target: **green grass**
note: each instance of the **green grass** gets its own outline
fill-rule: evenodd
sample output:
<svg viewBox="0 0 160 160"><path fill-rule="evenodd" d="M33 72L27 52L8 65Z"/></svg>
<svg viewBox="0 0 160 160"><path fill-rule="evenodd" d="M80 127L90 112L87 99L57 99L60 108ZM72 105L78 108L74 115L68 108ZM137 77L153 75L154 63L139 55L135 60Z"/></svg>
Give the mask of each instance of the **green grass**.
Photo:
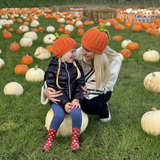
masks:
<svg viewBox="0 0 160 160"><path fill-rule="evenodd" d="M0 58L4 60L5 64L4 68L0 72L0 154L0 159L4 160L83 160L151 160L160 159L159 144L160 136L154 137L142 131L140 122L142 116L145 112L150 111L153 106L160 110L159 104L160 102L159 94L151 93L144 88L143 81L146 75L155 71L159 71L160 63L145 62L142 57L144 52L149 49L153 49L159 51L159 37L151 36L143 30L141 33L133 33L130 27L123 30L116 30L112 27L108 27L111 37L108 45L119 53L121 49L121 42L116 42L111 39L115 35L121 35L124 39L128 39L139 43L139 49L136 51L132 51L132 57L124 60L120 71L119 76L109 103L112 120L108 123L100 123L97 116L89 115L89 123L87 128L84 133L80 135L80 141L81 151L73 154L70 149L71 137L63 137L57 138L50 152L48 153L43 153L42 148L47 139L48 132L45 128L45 118L48 111L51 108L49 104L43 106L40 102L40 93L43 82L37 82L35 83L27 82L24 75L16 75L14 72L14 67L20 63L22 56L26 55L27 53L33 57L34 61L35 62L27 67L32 68L38 64L39 68L46 70L51 59L45 60L40 60L35 58L34 55L35 50L40 46L46 47L47 45L43 43L43 38L47 33L38 33L38 40L34 41L32 47L22 48L17 52L11 52L9 49L10 44L15 41L19 43L19 42L23 35L17 35L14 31L12 39L3 39L2 34L0 34L0 48L2 51ZM4 95L3 89L6 84L13 81L15 81L21 84L24 90L23 96L14 96ZM45 19L44 17L39 17L40 26L46 27L49 25L54 25L57 31L59 24L54 20ZM70 36L77 41L79 47L82 37L76 35L77 29L75 29ZM16 22L10 26L16 29L21 25ZM98 24L94 24L93 26L85 26L85 31Z"/></svg>

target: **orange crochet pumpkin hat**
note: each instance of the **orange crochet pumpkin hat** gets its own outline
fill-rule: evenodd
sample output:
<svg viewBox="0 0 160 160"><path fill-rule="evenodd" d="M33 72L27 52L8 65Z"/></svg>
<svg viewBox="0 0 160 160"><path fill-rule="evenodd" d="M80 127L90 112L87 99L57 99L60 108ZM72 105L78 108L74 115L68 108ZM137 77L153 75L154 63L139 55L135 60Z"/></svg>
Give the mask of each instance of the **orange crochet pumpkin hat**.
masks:
<svg viewBox="0 0 160 160"><path fill-rule="evenodd" d="M69 35L63 35L59 36L57 32L55 35L56 36L56 40L54 42L52 46L53 50L53 54L58 58L59 58L65 54L67 52L74 48L78 49L77 48L77 45L76 41L69 37L66 37Z"/></svg>
<svg viewBox="0 0 160 160"><path fill-rule="evenodd" d="M90 29L83 35L81 43L83 47L84 47L89 50L98 54L103 54L106 47L108 43L109 38L110 38L108 30L104 28L105 26L105 24L101 26L94 27Z"/></svg>

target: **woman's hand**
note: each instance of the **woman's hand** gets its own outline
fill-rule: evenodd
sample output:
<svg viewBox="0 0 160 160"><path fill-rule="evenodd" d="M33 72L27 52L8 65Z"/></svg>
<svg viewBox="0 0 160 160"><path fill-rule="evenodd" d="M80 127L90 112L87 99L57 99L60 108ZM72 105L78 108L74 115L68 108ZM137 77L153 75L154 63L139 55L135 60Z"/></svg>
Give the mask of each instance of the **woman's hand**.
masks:
<svg viewBox="0 0 160 160"><path fill-rule="evenodd" d="M46 97L53 102L57 104L57 102L61 101L55 98L58 97L62 95L61 91L56 91L52 88L48 87L46 90L45 88L43 92Z"/></svg>
<svg viewBox="0 0 160 160"><path fill-rule="evenodd" d="M64 106L66 112L69 113L70 113L73 108L74 107L72 103L69 102L65 104L65 108Z"/></svg>
<svg viewBox="0 0 160 160"><path fill-rule="evenodd" d="M81 86L81 87L83 90L83 95L86 95L87 93L87 86L85 85L86 86Z"/></svg>

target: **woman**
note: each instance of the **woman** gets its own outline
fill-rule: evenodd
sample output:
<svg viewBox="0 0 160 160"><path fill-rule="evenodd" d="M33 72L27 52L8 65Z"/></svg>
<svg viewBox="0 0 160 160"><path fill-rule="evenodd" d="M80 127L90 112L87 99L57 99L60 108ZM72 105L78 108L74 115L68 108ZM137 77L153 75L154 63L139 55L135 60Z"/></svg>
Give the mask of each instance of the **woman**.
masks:
<svg viewBox="0 0 160 160"><path fill-rule="evenodd" d="M99 27L94 27L90 29L83 35L82 40L81 42L82 46L81 48L77 49L75 58L78 59L82 67L84 72L86 85L82 86L84 97L82 102L81 107L84 112L88 114L99 115L99 118L102 122L106 122L110 120L111 116L109 111L107 102L108 102L111 96L113 89L113 88L116 83L120 69L121 65L121 60L119 54L107 46L109 37L108 31L102 26L101 27L97 26ZM52 88L47 88L46 82L42 88L41 95L41 103L45 105L48 101L48 99L54 102L59 102L59 100L55 98L58 97L62 95L61 91L55 92L56 91Z"/></svg>

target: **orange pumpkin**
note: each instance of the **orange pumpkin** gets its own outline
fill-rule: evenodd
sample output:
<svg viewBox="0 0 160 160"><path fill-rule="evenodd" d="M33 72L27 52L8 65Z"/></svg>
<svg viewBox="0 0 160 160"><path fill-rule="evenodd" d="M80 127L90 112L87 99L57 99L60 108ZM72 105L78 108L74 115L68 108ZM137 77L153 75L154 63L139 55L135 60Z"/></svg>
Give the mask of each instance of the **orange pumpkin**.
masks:
<svg viewBox="0 0 160 160"><path fill-rule="evenodd" d="M134 42L130 42L127 46L128 49L132 51L137 50L139 47L138 43Z"/></svg>
<svg viewBox="0 0 160 160"><path fill-rule="evenodd" d="M11 39L12 38L12 34L11 33L7 31L8 32L4 32L3 34L3 38L7 39Z"/></svg>
<svg viewBox="0 0 160 160"><path fill-rule="evenodd" d="M9 28L8 31L10 32L14 32L14 29L13 28Z"/></svg>
<svg viewBox="0 0 160 160"><path fill-rule="evenodd" d="M62 28L58 28L58 30L56 31L60 32L64 32L64 29Z"/></svg>
<svg viewBox="0 0 160 160"><path fill-rule="evenodd" d="M19 75L20 74L25 75L28 70L28 66L23 64L19 64L21 65L16 65L15 69L14 70L15 73Z"/></svg>
<svg viewBox="0 0 160 160"><path fill-rule="evenodd" d="M62 24L61 23L60 28L65 28L65 26L66 25Z"/></svg>
<svg viewBox="0 0 160 160"><path fill-rule="evenodd" d="M156 37L160 37L160 32L157 31L155 34Z"/></svg>
<svg viewBox="0 0 160 160"><path fill-rule="evenodd" d="M79 28L77 31L77 35L84 35L84 29L83 28Z"/></svg>
<svg viewBox="0 0 160 160"><path fill-rule="evenodd" d="M130 58L131 56L131 51L128 49L123 49L119 52L126 58Z"/></svg>
<svg viewBox="0 0 160 160"><path fill-rule="evenodd" d="M43 33L45 30L43 27L39 27L38 30L38 31Z"/></svg>
<svg viewBox="0 0 160 160"><path fill-rule="evenodd" d="M33 31L37 33L39 32L37 28L32 28L31 31Z"/></svg>
<svg viewBox="0 0 160 160"><path fill-rule="evenodd" d="M48 45L47 47L46 45L46 49L51 53L53 53L53 50L51 45Z"/></svg>
<svg viewBox="0 0 160 160"><path fill-rule="evenodd" d="M10 47L10 51L18 51L20 49L20 45L17 43L15 42L11 44Z"/></svg>
<svg viewBox="0 0 160 160"><path fill-rule="evenodd" d="M122 41L123 40L122 37L123 36L117 35L113 37L113 40L116 41Z"/></svg>
<svg viewBox="0 0 160 160"><path fill-rule="evenodd" d="M10 26L10 24L6 24L8 23L4 24L5 29L6 28L9 28Z"/></svg>
<svg viewBox="0 0 160 160"><path fill-rule="evenodd" d="M145 30L146 29L150 27L150 23L146 22L144 22L142 26Z"/></svg>
<svg viewBox="0 0 160 160"><path fill-rule="evenodd" d="M142 26L140 25L135 25L132 27L132 31L135 32L141 32L142 30Z"/></svg>
<svg viewBox="0 0 160 160"><path fill-rule="evenodd" d="M31 55L30 57L27 53L27 55L23 56L21 60L21 63L24 64L29 65L33 63L33 59Z"/></svg>
<svg viewBox="0 0 160 160"><path fill-rule="evenodd" d="M16 33L21 34L24 32L20 29L18 29L17 28Z"/></svg>
<svg viewBox="0 0 160 160"><path fill-rule="evenodd" d="M150 34L151 35L155 35L155 34L157 31L157 29L151 29Z"/></svg>
<svg viewBox="0 0 160 160"><path fill-rule="evenodd" d="M69 30L65 30L64 33L65 34L71 35L71 32Z"/></svg>

